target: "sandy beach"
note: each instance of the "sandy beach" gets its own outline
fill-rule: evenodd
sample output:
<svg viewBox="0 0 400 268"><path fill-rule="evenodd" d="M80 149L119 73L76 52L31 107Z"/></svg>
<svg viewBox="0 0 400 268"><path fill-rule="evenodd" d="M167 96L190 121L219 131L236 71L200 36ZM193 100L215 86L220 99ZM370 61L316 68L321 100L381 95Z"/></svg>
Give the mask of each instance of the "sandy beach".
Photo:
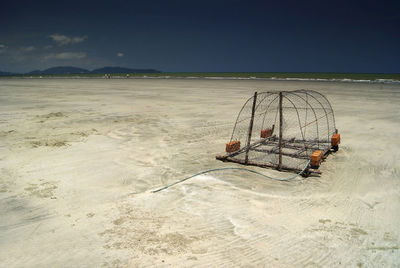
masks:
<svg viewBox="0 0 400 268"><path fill-rule="evenodd" d="M181 79L0 79L0 267L125 267L176 266L230 267L247 266L294 267L400 267L400 84L251 80ZM202 175L158 193L151 191L203 170L239 165L215 161L215 155L223 153L237 115L244 102L256 91L289 90L312 89L324 94L332 104L342 141L338 152L332 155L321 165L321 177L298 178L289 182L276 182L245 171L224 171ZM255 167L251 168L274 177L289 177L293 174Z"/></svg>

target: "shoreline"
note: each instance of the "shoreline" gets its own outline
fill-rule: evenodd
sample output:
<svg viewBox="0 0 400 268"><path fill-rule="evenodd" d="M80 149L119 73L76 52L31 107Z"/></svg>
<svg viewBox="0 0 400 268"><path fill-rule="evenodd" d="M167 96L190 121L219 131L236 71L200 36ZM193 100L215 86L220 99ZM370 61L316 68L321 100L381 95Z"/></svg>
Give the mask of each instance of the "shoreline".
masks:
<svg viewBox="0 0 400 268"><path fill-rule="evenodd" d="M117 75L108 77L104 76L83 76L76 75L72 76L31 76L27 77L23 76L0 76L0 80L2 79L6 80L21 79L158 79L197 80L245 80L268 81L289 81L320 82L332 82L355 83L380 84L400 84L400 80L390 79L362 79L334 78L330 79L326 78L299 78L295 77L279 78L275 77L267 78L261 77L219 76L171 76L167 75L163 76L128 76Z"/></svg>

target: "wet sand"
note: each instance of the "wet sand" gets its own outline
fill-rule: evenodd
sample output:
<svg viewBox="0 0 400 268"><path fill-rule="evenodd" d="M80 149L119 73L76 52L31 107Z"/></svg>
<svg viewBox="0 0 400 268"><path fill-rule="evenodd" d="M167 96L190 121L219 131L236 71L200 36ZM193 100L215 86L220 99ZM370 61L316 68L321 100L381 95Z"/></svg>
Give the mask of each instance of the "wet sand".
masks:
<svg viewBox="0 0 400 268"><path fill-rule="evenodd" d="M248 80L162 79L48 79L13 79L0 81L0 264L5 267L108 267L181 266L273 266L277 267L326 266L392 267L400 265L400 113L400 85L391 84ZM271 181L257 175L240 171L226 171L202 175L155 194L150 191L198 172L211 168L236 166L215 160L215 155L223 153L237 115L242 105L255 91L286 90L313 89L325 94L332 104L342 141L339 151L321 165L322 176L285 182ZM254 168L268 175L288 177L293 174Z"/></svg>

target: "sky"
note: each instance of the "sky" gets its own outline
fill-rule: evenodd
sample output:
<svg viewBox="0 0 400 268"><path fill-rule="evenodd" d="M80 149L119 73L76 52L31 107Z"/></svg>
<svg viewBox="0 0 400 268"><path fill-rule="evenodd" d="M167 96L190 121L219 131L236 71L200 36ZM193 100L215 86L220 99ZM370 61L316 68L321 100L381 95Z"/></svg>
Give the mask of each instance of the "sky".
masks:
<svg viewBox="0 0 400 268"><path fill-rule="evenodd" d="M341 1L321 1L203 0L193 1L189 0L93 1L43 1L5 0L0 6L0 71L25 72L57 66L71 66L92 69L108 66L118 66L134 68L151 68L166 72L351 72L374 73L400 73L400 1Z"/></svg>

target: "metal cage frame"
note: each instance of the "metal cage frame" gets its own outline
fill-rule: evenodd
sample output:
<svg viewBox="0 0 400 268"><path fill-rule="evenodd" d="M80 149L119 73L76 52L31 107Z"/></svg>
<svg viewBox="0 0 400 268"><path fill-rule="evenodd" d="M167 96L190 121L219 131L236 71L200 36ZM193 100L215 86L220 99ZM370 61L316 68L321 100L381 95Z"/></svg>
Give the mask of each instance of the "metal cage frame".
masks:
<svg viewBox="0 0 400 268"><path fill-rule="evenodd" d="M217 156L218 160L233 162L246 165L274 168L280 170L293 171L297 172L302 171L315 152L320 151L322 158L326 158L327 154L338 149L338 145L333 143L332 137L337 133L334 112L330 103L326 97L317 91L301 89L292 91L283 91L254 93L243 105L235 121L230 141L227 145L227 155ZM320 173L317 169L319 165L307 168L304 176L313 173ZM236 146L228 150L228 146L233 144ZM261 136L257 138L257 134L261 131Z"/></svg>

